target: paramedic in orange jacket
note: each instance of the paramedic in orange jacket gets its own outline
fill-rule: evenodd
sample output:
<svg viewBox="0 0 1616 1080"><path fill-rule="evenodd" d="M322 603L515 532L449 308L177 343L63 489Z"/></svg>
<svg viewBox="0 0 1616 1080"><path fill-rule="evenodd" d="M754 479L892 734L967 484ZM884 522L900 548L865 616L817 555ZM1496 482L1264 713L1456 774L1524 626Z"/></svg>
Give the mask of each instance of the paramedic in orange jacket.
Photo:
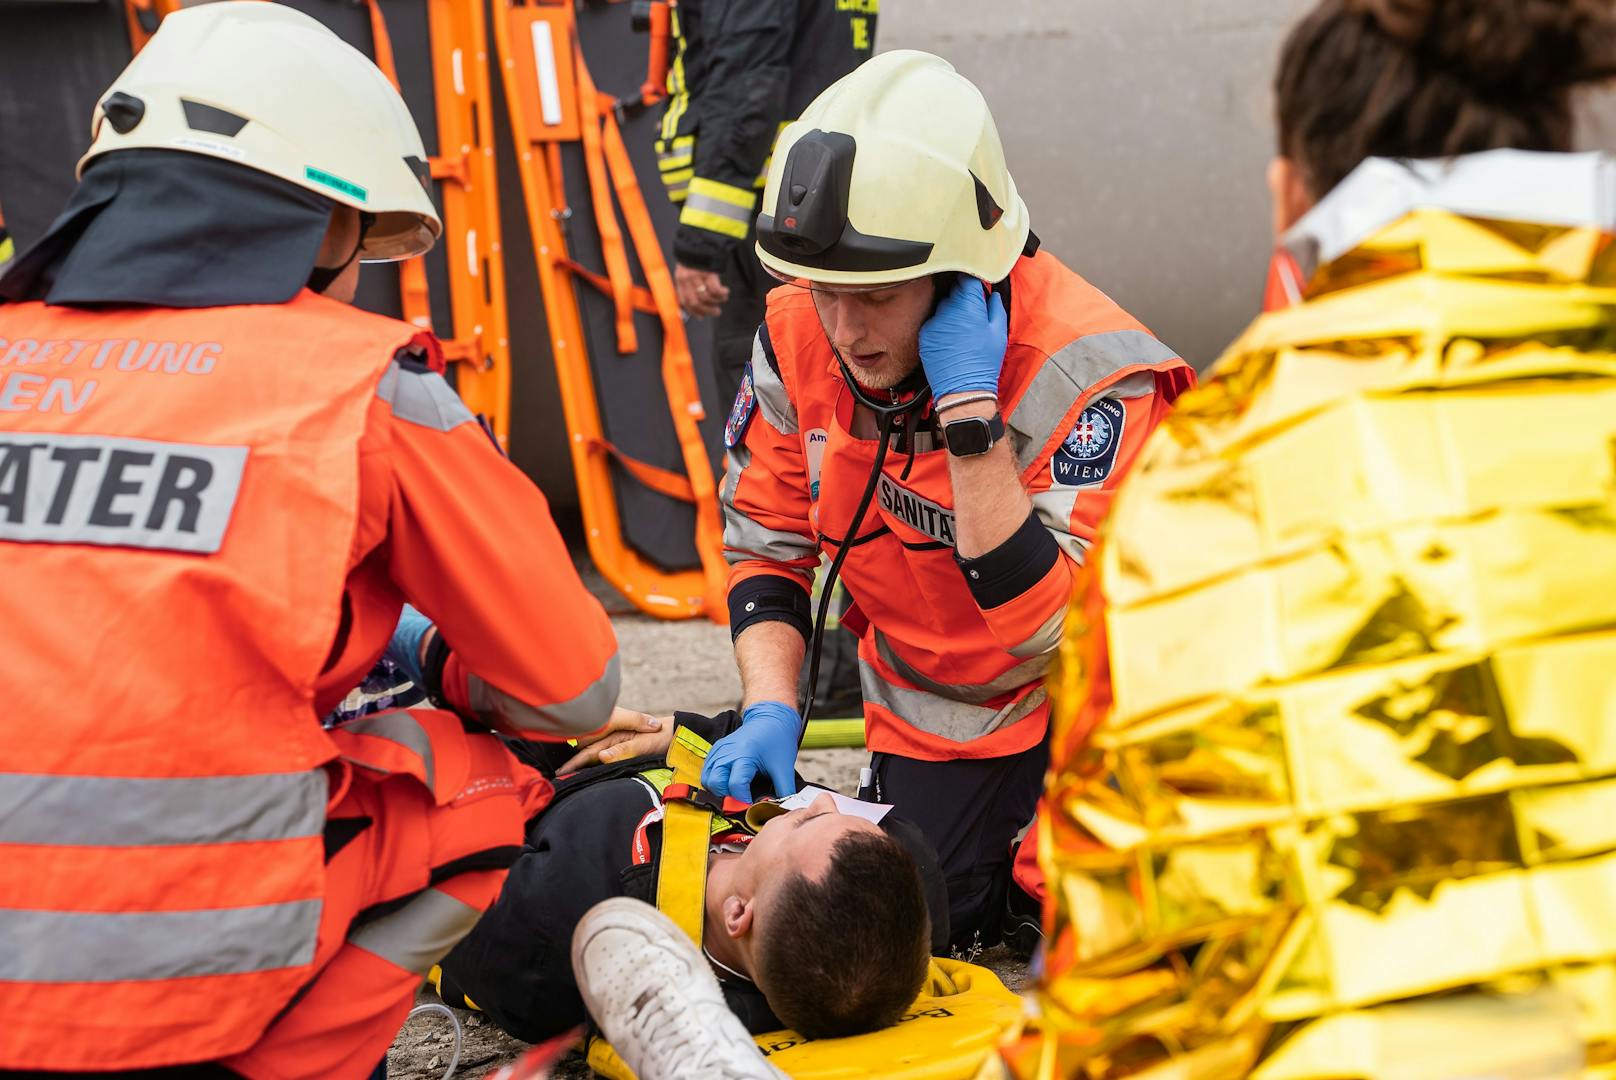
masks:
<svg viewBox="0 0 1616 1080"><path fill-rule="evenodd" d="M445 382L437 343L408 325L350 307L361 259L401 259L426 251L442 228L425 188L426 156L403 102L374 65L307 16L275 3L225 2L176 11L100 102L78 187L48 236L0 277L0 630L8 667L0 788L0 1074L125 1072L186 1066L185 1076L359 1080L382 1060L426 971L493 901L548 786L515 763L483 725L534 738L564 738L601 728L616 698L617 664L610 622L576 577L541 495L502 455ZM383 653L406 598L435 619L442 635L426 649L427 680L445 708L379 714L328 732L319 722Z"/></svg>
<svg viewBox="0 0 1616 1080"><path fill-rule="evenodd" d="M811 632L809 593L820 558L847 549L841 575L862 617L860 667L871 768L865 795L902 807L939 849L949 881L955 945L990 944L997 936L1014 840L1033 817L1047 759L1044 673L1060 633L1073 579L1109 502L1111 486L1192 374L1182 360L1104 295L1036 245L985 103L975 87L935 56L903 50L878 56L827 90L780 138L758 221L759 253L769 271L796 286L775 289L726 433L730 464L723 488L732 628L743 683L745 723L715 748L702 779L712 790L747 798L759 773L787 791L803 724L796 705L799 670ZM882 411L916 407L895 417L877 476Z"/></svg>

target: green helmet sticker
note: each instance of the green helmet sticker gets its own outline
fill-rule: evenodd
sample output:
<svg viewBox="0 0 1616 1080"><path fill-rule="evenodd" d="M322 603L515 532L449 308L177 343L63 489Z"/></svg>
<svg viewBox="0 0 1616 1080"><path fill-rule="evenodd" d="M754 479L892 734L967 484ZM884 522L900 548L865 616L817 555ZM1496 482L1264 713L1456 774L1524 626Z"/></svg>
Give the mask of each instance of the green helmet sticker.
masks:
<svg viewBox="0 0 1616 1080"><path fill-rule="evenodd" d="M309 166L305 170L306 178L312 181L328 187L360 202L368 202L368 193L366 189L325 171Z"/></svg>

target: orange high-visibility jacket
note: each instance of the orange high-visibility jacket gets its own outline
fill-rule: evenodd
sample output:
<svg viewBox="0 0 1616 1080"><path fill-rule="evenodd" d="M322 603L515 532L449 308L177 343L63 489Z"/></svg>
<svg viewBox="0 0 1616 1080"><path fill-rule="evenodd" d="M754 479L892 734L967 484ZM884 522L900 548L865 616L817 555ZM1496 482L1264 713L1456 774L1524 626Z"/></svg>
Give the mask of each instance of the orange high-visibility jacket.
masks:
<svg viewBox="0 0 1616 1080"><path fill-rule="evenodd" d="M406 596L434 618L454 650L443 684L456 710L522 734L565 738L601 727L616 695L615 641L606 616L577 579L540 494L497 450L432 365L436 346L409 326L305 292L286 305L193 309L71 309L32 303L0 306L0 636L8 666L0 743L0 1016L0 1068L124 1068L211 1059L247 1048L310 977L324 886L322 836L335 743L318 721L380 654ZM433 741L424 734L397 751L399 771L433 772ZM376 738L367 765L388 769L388 740Z"/></svg>
<svg viewBox="0 0 1616 1080"><path fill-rule="evenodd" d="M1009 343L1000 380L1000 401L1010 441L1039 522L1053 533L1062 552L1046 572L1011 596L974 593L955 557L953 506L947 449L923 432L912 465L907 451L891 450L870 511L843 566L842 579L869 624L858 650L869 748L929 760L1003 756L1037 745L1048 723L1042 678L1059 638L1075 565L1081 562L1110 501L1111 488L1176 395L1193 382L1193 370L1117 305L1046 252L1019 260L1010 277ZM874 462L878 443L850 435L854 404L807 291L789 287L774 290L731 427L729 466L723 489L731 589L757 575L781 575L809 590L822 549L831 552L844 538ZM755 396L756 418L746 414L748 392Z"/></svg>

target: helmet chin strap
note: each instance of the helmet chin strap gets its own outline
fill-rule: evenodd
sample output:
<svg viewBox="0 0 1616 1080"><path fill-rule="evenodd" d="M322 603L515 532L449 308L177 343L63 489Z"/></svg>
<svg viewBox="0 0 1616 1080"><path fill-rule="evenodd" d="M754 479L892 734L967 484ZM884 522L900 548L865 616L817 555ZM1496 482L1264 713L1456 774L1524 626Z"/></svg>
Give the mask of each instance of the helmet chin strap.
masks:
<svg viewBox="0 0 1616 1080"><path fill-rule="evenodd" d="M312 268L307 281L308 288L317 293L324 294L335 282L354 260L358 255L359 249L356 245L354 252L340 264L334 267L316 266Z"/></svg>
<svg viewBox="0 0 1616 1080"><path fill-rule="evenodd" d="M832 348L845 380L857 403L876 414L878 426L878 448L866 485L821 587L821 594L815 620L810 650L809 672L805 703L801 711L803 736L813 709L829 604L845 558L857 541L858 532L871 503L888 453L893 428L899 417L921 412L931 401L930 387L923 368L919 367L887 392L892 399L882 403L860 385L834 344ZM910 395L903 400L897 400L903 394Z"/></svg>
<svg viewBox="0 0 1616 1080"><path fill-rule="evenodd" d="M341 263L333 267L315 265L311 270L307 282L307 287L317 293L324 294L360 255L368 232L377 219L374 215L360 211L360 226L359 235L351 252Z"/></svg>

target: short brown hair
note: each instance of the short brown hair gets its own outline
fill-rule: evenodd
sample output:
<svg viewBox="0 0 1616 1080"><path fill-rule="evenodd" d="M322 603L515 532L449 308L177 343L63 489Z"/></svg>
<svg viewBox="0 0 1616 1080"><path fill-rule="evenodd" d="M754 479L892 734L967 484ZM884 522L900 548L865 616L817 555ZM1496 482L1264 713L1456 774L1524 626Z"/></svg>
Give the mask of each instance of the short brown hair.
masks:
<svg viewBox="0 0 1616 1080"><path fill-rule="evenodd" d="M1367 157L1438 158L1502 148L1553 151L1571 150L1574 132L1572 90L1616 75L1616 21L1611 0L1324 0L1290 32L1283 48L1275 86L1280 152L1301 168L1311 195L1320 199Z"/></svg>
<svg viewBox="0 0 1616 1080"><path fill-rule="evenodd" d="M799 873L781 885L779 896L759 936L754 975L772 1010L785 1025L810 1038L846 1037L880 1029L895 1024L919 995L930 960L930 927L919 873L909 854L885 833L853 832L837 841L822 880L814 881Z"/></svg>

